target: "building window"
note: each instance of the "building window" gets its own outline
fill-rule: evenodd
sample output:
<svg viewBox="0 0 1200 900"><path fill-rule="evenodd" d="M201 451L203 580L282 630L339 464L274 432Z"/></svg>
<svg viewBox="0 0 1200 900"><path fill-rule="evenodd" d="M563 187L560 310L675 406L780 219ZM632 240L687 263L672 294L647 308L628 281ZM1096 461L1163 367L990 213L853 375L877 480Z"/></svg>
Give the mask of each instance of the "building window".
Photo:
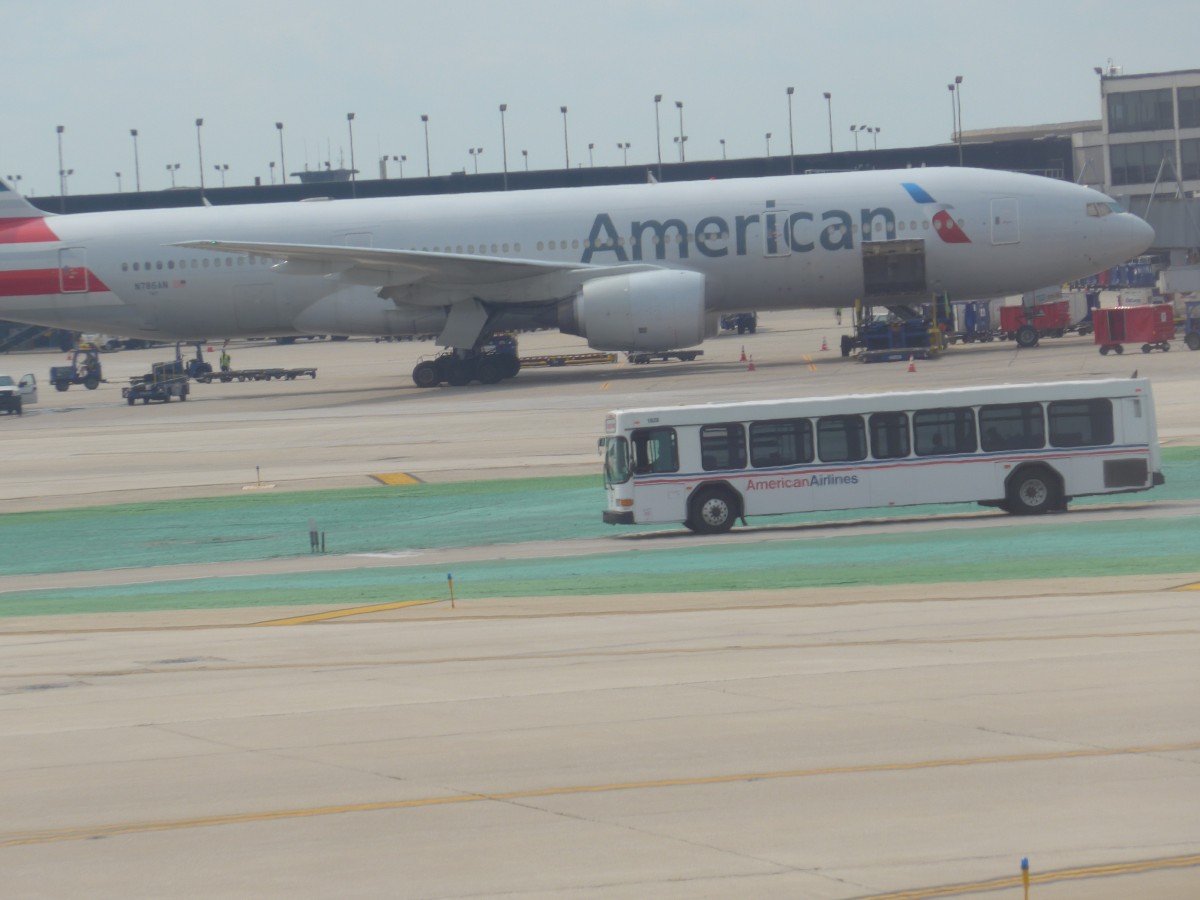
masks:
<svg viewBox="0 0 1200 900"><path fill-rule="evenodd" d="M1134 144L1110 144L1111 176L1111 183L1115 185L1145 184L1154 182L1158 174L1161 163L1164 158L1173 159L1173 143L1168 141L1158 141Z"/></svg>
<svg viewBox="0 0 1200 900"><path fill-rule="evenodd" d="M1114 93L1108 94L1108 129L1110 133L1121 133L1173 129L1174 123L1172 91L1168 88L1154 90Z"/></svg>
<svg viewBox="0 0 1200 900"><path fill-rule="evenodd" d="M1181 178L1187 180L1200 179L1200 138L1180 141L1181 159Z"/></svg>
<svg viewBox="0 0 1200 900"><path fill-rule="evenodd" d="M1179 123L1180 128L1200 127L1200 87L1183 87L1178 89Z"/></svg>

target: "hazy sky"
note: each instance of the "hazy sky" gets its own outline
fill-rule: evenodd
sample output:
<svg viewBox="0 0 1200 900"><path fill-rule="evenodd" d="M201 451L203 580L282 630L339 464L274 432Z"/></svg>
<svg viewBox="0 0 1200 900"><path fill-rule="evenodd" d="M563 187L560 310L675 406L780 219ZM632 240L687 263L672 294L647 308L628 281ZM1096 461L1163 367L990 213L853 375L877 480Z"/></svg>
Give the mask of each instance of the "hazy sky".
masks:
<svg viewBox="0 0 1200 900"><path fill-rule="evenodd" d="M1195 6L1183 0L1054 0L859 2L687 0L423 0L201 0L0 0L7 38L0 71L9 99L0 175L20 175L18 190L39 195L58 194L57 125L64 125L63 150L71 194L116 191L118 170L126 191L134 188L133 128L137 128L142 190L168 188L167 164L179 163L178 184L199 184L196 119L201 116L205 183L220 184L214 165L228 165L228 184L269 183L271 160L279 164L278 121L282 121L287 170L351 162L346 113L354 112L355 161L363 177L378 177L380 155L407 155L404 175L424 174L426 162L421 114L428 114L432 173L474 169L468 148L481 147L480 172L502 169L500 103L505 103L509 168L544 168L564 165L562 105L566 105L571 165L588 164L590 142L596 166L621 164L620 142L630 142L629 163L655 162L655 93L661 93L662 158L676 160L681 100L688 159L719 158L724 137L729 157L763 156L769 131L773 156L788 152L788 86L796 87L792 105L796 153L819 152L830 146L825 91L831 91L835 150L854 147L849 125L878 126L880 148L947 142L952 129L949 81L961 74L964 129L1100 118L1099 87L1093 68L1111 60L1128 74L1200 67Z"/></svg>

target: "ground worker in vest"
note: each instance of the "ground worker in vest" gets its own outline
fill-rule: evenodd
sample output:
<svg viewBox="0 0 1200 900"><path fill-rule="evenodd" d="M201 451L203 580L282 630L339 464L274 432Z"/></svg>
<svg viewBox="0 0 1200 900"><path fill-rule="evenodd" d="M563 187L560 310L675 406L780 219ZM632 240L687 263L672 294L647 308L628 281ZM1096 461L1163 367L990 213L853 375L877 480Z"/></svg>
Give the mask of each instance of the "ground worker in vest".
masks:
<svg viewBox="0 0 1200 900"><path fill-rule="evenodd" d="M230 371L231 365L231 359L226 348L223 347L219 361L220 369L222 372L226 372Z"/></svg>

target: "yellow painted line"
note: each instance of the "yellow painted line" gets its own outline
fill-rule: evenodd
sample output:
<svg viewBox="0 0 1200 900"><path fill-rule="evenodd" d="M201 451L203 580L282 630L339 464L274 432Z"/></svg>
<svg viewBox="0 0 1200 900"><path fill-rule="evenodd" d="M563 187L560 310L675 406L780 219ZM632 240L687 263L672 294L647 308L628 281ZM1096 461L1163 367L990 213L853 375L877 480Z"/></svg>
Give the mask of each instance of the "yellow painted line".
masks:
<svg viewBox="0 0 1200 900"><path fill-rule="evenodd" d="M393 801L243 813L183 819L91 826L37 832L0 834L0 847L79 840L126 834L136 834L193 828L369 812L398 810L487 801L511 801L550 797L694 786L701 786L864 773L889 772L989 764L1123 756L1200 750L1200 742L1185 744L1069 751L822 768L776 771L592 785L565 786L486 794L467 794ZM1150 860L1094 869L1103 869L1142 865L1153 869L1158 862ZM917 893L913 897L949 896L951 894ZM907 897L906 892L872 899L880 900L884 897ZM934 891L951 888L929 888Z"/></svg>
<svg viewBox="0 0 1200 900"><path fill-rule="evenodd" d="M420 479L406 473L383 473L381 474L373 474L370 476L385 485L394 486L422 484Z"/></svg>
<svg viewBox="0 0 1200 900"><path fill-rule="evenodd" d="M392 603L345 609L335 610L303 616L259 622L255 626L277 626L307 624L313 622L398 609L435 603L444 601L432 599L404 601Z"/></svg>
<svg viewBox="0 0 1200 900"><path fill-rule="evenodd" d="M1047 884L1056 882L1139 874L1148 872L1200 866L1200 853L1181 856L1132 861L1120 863L1055 870L1029 875L1029 884ZM858 900L924 900L1023 887L1023 875L1019 875L951 885L906 890L858 898Z"/></svg>
<svg viewBox="0 0 1200 900"><path fill-rule="evenodd" d="M1174 590L1184 591L1187 590L1200 590L1200 582L1197 582L1179 586L1173 589Z"/></svg>

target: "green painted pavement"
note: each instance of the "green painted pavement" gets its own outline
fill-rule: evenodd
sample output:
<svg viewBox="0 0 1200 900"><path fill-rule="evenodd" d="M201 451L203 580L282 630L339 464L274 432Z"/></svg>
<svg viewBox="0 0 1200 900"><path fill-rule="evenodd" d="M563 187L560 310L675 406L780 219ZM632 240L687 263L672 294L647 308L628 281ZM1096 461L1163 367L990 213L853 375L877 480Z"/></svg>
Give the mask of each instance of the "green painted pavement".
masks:
<svg viewBox="0 0 1200 900"><path fill-rule="evenodd" d="M598 478L589 476L305 493L284 493L0 516L0 546L5 547L4 574L17 574L307 556L309 518L326 533L330 552L360 553L596 537L615 533L599 521L604 496ZM457 598L549 595L588 593L606 594L890 584L1195 571L1199 518L1077 523L1066 515L998 529L947 529L911 535L841 535L820 539L693 547L551 559L458 564L453 571ZM0 617L88 612L316 604L364 604L448 596L445 568L404 567L230 578L0 595ZM1200 447L1164 450L1166 485L1149 493L1092 499L1096 502L1197 499L1200 495ZM867 517L930 515L971 509L960 504L772 518L771 522L829 522Z"/></svg>

